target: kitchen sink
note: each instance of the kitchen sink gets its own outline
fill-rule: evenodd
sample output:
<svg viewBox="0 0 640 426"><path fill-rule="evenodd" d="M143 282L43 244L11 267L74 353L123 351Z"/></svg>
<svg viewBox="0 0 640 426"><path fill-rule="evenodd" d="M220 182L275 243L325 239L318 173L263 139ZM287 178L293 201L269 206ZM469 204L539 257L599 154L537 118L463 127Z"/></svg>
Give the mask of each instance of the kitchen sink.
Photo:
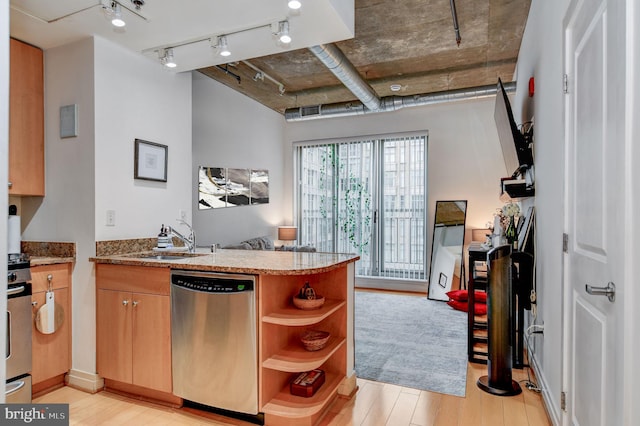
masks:
<svg viewBox="0 0 640 426"><path fill-rule="evenodd" d="M164 254L160 253L145 253L143 254L137 254L129 256L129 257L133 258L151 260L184 260L185 258L202 256L206 256L206 254L198 253L168 253Z"/></svg>

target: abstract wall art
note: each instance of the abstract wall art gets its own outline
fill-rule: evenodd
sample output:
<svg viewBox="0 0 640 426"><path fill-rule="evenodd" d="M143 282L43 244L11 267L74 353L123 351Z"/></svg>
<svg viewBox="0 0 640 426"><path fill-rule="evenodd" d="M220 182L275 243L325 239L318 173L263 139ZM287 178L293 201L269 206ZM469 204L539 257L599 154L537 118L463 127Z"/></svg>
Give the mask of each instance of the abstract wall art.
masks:
<svg viewBox="0 0 640 426"><path fill-rule="evenodd" d="M199 166L198 191L199 195L198 206L200 210L258 204L267 204L269 200L269 177L268 170L262 169L247 169Z"/></svg>

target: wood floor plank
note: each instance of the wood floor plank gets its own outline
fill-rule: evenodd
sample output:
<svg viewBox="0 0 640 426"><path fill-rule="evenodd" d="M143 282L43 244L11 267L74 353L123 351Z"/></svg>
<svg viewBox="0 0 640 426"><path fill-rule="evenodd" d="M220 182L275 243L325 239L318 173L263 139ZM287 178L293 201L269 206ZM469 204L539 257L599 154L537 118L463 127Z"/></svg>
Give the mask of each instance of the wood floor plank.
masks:
<svg viewBox="0 0 640 426"><path fill-rule="evenodd" d="M389 384L385 384L379 393L375 404L373 405L362 423L362 426L383 426L385 425L390 414L394 407L402 389L400 386Z"/></svg>
<svg viewBox="0 0 640 426"><path fill-rule="evenodd" d="M435 418L434 426L457 426L459 422L460 408L461 399L463 398L449 395L442 395L442 399Z"/></svg>
<svg viewBox="0 0 640 426"><path fill-rule="evenodd" d="M411 420L411 424L419 426L431 426L434 424L437 412L441 402L442 394L428 392L422 391L419 397Z"/></svg>
<svg viewBox="0 0 640 426"><path fill-rule="evenodd" d="M401 391L391 412L385 424L389 426L404 425L410 424L419 396L419 394L404 392Z"/></svg>
<svg viewBox="0 0 640 426"><path fill-rule="evenodd" d="M487 374L487 365L469 363L467 373L466 397L459 397L424 391L361 379L357 379L358 391L351 400L338 400L318 426L505 426L551 426L540 394L530 391L523 385L523 394L513 397L503 397L492 395L479 389L476 384L478 377ZM168 425L193 426L251 426L251 424L213 414L200 415L185 409L173 409L107 392L91 394L69 387L62 387L36 399L33 403L69 403L70 424L76 426L129 426L149 425L158 426ZM513 370L514 380L526 380L526 370Z"/></svg>

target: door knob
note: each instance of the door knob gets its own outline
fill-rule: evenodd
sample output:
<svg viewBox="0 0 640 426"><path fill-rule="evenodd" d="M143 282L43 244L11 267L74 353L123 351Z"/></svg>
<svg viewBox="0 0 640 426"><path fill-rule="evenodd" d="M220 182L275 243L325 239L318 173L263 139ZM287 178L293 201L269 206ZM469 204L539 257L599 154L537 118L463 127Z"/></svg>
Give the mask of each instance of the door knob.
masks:
<svg viewBox="0 0 640 426"><path fill-rule="evenodd" d="M585 286L586 292L591 295L602 296L607 296L610 302L615 302L615 285L613 282L609 282L606 287L594 287L587 284Z"/></svg>

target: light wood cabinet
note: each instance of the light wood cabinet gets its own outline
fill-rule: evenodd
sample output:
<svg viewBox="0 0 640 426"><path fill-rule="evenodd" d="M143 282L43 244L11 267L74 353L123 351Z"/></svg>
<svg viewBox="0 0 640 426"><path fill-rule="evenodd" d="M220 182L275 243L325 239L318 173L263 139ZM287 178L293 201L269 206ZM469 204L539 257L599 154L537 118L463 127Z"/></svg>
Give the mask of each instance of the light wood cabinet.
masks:
<svg viewBox="0 0 640 426"><path fill-rule="evenodd" d="M10 90L9 123L9 195L44 196L45 191L44 176L44 103L43 54L42 50L14 39L10 39Z"/></svg>
<svg viewBox="0 0 640 426"><path fill-rule="evenodd" d="M168 268L155 268L98 264L96 268L97 300L97 370L102 377L123 383L168 393L172 391L170 320L170 276Z"/></svg>
<svg viewBox="0 0 640 426"><path fill-rule="evenodd" d="M347 331L347 266L326 272L312 275L296 276L284 276L264 275L260 277L259 305L260 321L260 346L259 351L260 367L260 406L265 415L265 425L315 425L337 395L338 388L346 377L347 351L346 339ZM289 390L289 382L296 373L316 369L317 367L325 371L325 382L313 397L307 398L292 395ZM325 303L320 309L308 311L298 309L293 306L291 299L306 282L310 283L317 293L325 297ZM300 334L309 328L331 332L331 338L323 349L311 352L304 349L299 338Z"/></svg>
<svg viewBox="0 0 640 426"><path fill-rule="evenodd" d="M32 308L33 312L32 331L32 393L35 395L47 390L64 384L64 375L71 369L71 263L64 264L31 266L32 282ZM35 319L38 311L46 302L45 296L49 285L49 275L51 279L51 287L54 293L55 304L64 311L64 318L60 327L53 334L44 334L38 331L35 324Z"/></svg>

